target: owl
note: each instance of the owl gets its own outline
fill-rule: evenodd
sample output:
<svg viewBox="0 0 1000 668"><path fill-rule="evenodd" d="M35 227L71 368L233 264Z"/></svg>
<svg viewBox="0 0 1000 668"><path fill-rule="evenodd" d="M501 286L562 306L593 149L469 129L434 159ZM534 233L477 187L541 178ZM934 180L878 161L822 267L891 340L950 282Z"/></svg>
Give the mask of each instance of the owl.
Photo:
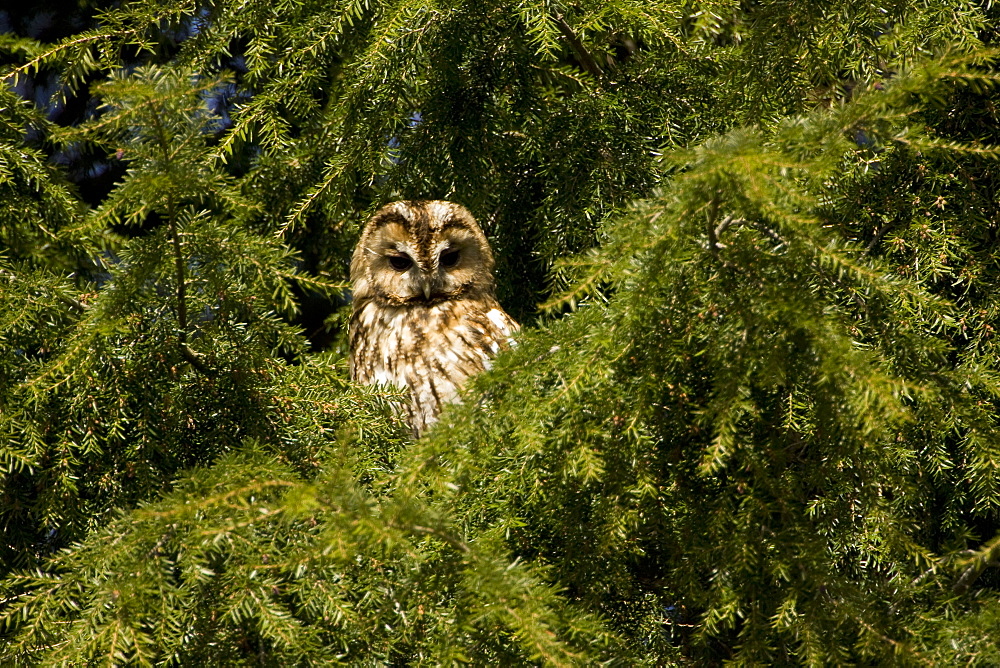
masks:
<svg viewBox="0 0 1000 668"><path fill-rule="evenodd" d="M467 378L489 367L494 356L509 345L510 338L519 326L500 306L494 297L493 256L486 237L468 209L448 201L399 201L382 206L365 225L351 261L353 308L349 331L351 352L350 377L356 382L389 384L409 388L410 398L404 409L414 436L419 437L435 420L444 403L454 401Z"/></svg>

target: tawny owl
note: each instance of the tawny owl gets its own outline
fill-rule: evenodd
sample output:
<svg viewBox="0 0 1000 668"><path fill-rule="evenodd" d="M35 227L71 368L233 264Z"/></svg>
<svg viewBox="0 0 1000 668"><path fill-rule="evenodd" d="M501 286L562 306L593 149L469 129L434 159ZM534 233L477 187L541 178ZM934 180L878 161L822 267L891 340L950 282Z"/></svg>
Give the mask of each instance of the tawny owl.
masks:
<svg viewBox="0 0 1000 668"><path fill-rule="evenodd" d="M443 404L454 400L465 379L489 367L494 355L506 346L518 326L499 305L494 296L493 255L483 232L467 208L447 201L399 201L380 208L367 223L352 257L353 309L349 333L351 349L350 373L353 380L366 384L385 383L410 389L410 403L404 407L415 437L435 421Z"/></svg>

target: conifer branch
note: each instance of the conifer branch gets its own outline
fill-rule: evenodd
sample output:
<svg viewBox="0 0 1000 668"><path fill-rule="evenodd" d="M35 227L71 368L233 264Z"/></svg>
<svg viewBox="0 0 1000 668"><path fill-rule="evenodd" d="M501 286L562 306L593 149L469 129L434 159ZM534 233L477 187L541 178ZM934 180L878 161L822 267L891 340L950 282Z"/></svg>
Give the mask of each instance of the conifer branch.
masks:
<svg viewBox="0 0 1000 668"><path fill-rule="evenodd" d="M552 17L558 28L577 56L583 68L595 78L599 78L603 76L603 71L596 61L573 30L566 21L562 13L560 13Z"/></svg>
<svg viewBox="0 0 1000 668"><path fill-rule="evenodd" d="M786 244L785 240L773 229L766 225L758 221L745 221L744 219L743 223L763 233L771 239L776 244L776 248Z"/></svg>
<svg viewBox="0 0 1000 668"><path fill-rule="evenodd" d="M184 257L177 221L177 215L173 192L169 192L167 200L167 224L174 258L176 289L176 311L178 324L177 333L179 350L183 358L202 374L208 376L214 375L188 343L187 336L188 318L186 300L186 261ZM165 164L169 162L171 155L169 140L158 114L154 112L151 116Z"/></svg>
<svg viewBox="0 0 1000 668"><path fill-rule="evenodd" d="M716 221L718 217L719 203L717 195L712 197L708 205L707 222L707 232L709 240L709 249L715 259L720 261L719 251L721 247L719 243L718 236L720 227L724 230L728 220L728 218L717 226Z"/></svg>
<svg viewBox="0 0 1000 668"><path fill-rule="evenodd" d="M714 232L715 243L716 247L722 247L718 240L722 233L723 233L730 227L744 223L746 219L740 218L736 218L732 216L728 216L715 227Z"/></svg>
<svg viewBox="0 0 1000 668"><path fill-rule="evenodd" d="M62 302L79 313L82 313L86 311L88 307L81 302L73 298L58 294L57 298Z"/></svg>
<svg viewBox="0 0 1000 668"><path fill-rule="evenodd" d="M872 254L874 250L890 230L896 225L896 221L894 220L883 224L866 246L862 254L862 257L866 257Z"/></svg>
<svg viewBox="0 0 1000 668"><path fill-rule="evenodd" d="M724 232L732 227L743 226L751 227L763 233L775 242L776 246L780 246L786 243L784 239L773 229L766 225L758 221L749 221L743 217L726 216L718 225L713 228L709 225L710 248L714 249L714 253L718 259L718 250L726 247L719 239Z"/></svg>
<svg viewBox="0 0 1000 668"><path fill-rule="evenodd" d="M1000 565L1000 536L997 536L975 553L970 559L968 565L952 588L953 592L960 595L966 593L987 567L991 566Z"/></svg>
<svg viewBox="0 0 1000 668"><path fill-rule="evenodd" d="M407 529L412 532L418 534L429 535L439 539L464 554L469 554L471 550L468 544L441 530L420 525L408 525Z"/></svg>

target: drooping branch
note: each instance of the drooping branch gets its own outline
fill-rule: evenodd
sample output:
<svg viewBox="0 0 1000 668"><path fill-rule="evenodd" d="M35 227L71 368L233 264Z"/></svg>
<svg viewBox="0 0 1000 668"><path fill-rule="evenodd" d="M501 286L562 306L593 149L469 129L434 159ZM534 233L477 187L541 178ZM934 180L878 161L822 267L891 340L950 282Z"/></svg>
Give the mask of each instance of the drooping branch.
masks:
<svg viewBox="0 0 1000 668"><path fill-rule="evenodd" d="M572 28L565 20L563 15L560 13L552 17L563 36L576 54L583 68L590 74L596 78L603 77L603 70L583 44Z"/></svg>

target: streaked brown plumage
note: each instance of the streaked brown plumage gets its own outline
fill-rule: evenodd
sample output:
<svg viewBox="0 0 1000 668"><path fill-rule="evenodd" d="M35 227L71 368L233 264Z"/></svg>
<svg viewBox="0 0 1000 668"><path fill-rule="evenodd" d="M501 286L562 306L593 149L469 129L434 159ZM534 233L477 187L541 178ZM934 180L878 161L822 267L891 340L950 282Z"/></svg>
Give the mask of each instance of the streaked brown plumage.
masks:
<svg viewBox="0 0 1000 668"><path fill-rule="evenodd" d="M443 404L456 399L459 389L467 378L487 368L498 351L508 346L511 334L519 327L500 307L494 296L493 257L487 239L469 211L456 203L437 201L398 201L380 208L367 223L352 257L353 311L350 326L351 378L357 382L390 384L409 388L412 400L404 409L416 437L435 421Z"/></svg>

